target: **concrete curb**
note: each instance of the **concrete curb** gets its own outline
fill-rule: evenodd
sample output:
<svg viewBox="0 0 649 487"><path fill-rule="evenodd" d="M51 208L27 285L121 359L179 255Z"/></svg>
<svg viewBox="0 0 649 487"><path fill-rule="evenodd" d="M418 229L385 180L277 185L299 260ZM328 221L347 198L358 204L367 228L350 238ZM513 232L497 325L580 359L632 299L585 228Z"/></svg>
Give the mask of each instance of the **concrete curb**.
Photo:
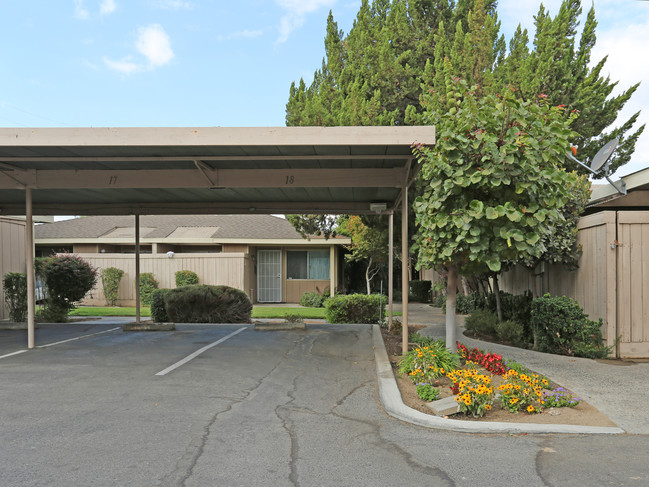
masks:
<svg viewBox="0 0 649 487"><path fill-rule="evenodd" d="M462 432L479 433L512 433L545 434L559 433L568 434L621 434L626 433L622 428L573 425L559 425L522 423L476 422L448 419L423 413L407 406L403 403L384 344L379 326L373 324L373 340L380 399L386 412L397 419L424 427Z"/></svg>

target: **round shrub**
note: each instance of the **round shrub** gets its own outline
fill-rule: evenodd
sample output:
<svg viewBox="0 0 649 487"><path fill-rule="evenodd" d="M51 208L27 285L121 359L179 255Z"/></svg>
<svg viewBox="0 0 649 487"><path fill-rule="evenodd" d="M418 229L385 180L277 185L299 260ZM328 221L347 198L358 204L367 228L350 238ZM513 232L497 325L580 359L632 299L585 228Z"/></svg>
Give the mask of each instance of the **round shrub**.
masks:
<svg viewBox="0 0 649 487"><path fill-rule="evenodd" d="M182 323L247 323L251 322L252 305L247 295L243 291L228 286L194 285L189 285L170 290L166 293L164 298L166 311L169 320Z"/></svg>
<svg viewBox="0 0 649 487"><path fill-rule="evenodd" d="M306 307L314 307L319 308L324 307L324 303L326 298L321 294L317 292L305 292L300 299L300 305Z"/></svg>
<svg viewBox="0 0 649 487"><path fill-rule="evenodd" d="M22 322L26 321L27 313L27 281L26 274L20 273L6 273L3 279L3 285L5 297L5 301L10 318L13 322Z"/></svg>
<svg viewBox="0 0 649 487"><path fill-rule="evenodd" d="M507 320L508 321L497 322L494 327L495 328L495 332L499 339L509 342L516 346L524 345L526 341L525 330L523 325L515 321Z"/></svg>
<svg viewBox="0 0 649 487"><path fill-rule="evenodd" d="M427 280L414 280L410 282L410 291L413 302L414 301L425 303L431 302L431 291L432 285L431 281Z"/></svg>
<svg viewBox="0 0 649 487"><path fill-rule="evenodd" d="M188 270L183 270L175 272L175 279L176 287L180 287L188 285L198 284L199 280L198 276L195 272Z"/></svg>
<svg viewBox="0 0 649 487"><path fill-rule="evenodd" d="M497 317L494 313L484 310L474 310L465 320L465 327L468 331L484 335L496 336L496 330L495 328L498 321Z"/></svg>
<svg viewBox="0 0 649 487"><path fill-rule="evenodd" d="M119 284L124 274L124 270L113 267L110 267L103 270L101 274L104 294L107 304L113 306L116 304L118 298Z"/></svg>
<svg viewBox="0 0 649 487"><path fill-rule="evenodd" d="M153 273L140 273L140 304L146 306L150 306L152 301L152 293L159 287L159 283L155 278Z"/></svg>

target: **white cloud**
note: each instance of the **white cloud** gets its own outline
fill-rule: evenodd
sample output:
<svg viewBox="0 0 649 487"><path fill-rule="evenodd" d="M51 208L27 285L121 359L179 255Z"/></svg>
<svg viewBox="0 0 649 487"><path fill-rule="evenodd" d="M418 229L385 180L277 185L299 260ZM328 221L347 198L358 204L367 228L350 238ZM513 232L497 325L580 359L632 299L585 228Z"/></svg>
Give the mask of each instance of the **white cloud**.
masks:
<svg viewBox="0 0 649 487"><path fill-rule="evenodd" d="M114 61L109 59L105 57L104 62L109 68L120 72L126 74L131 74L138 71L142 70L142 66L132 61L131 60L131 56L128 56L119 61Z"/></svg>
<svg viewBox="0 0 649 487"><path fill-rule="evenodd" d="M180 0L154 0L151 5L155 8L166 10L178 10L185 9L190 10L194 8L192 2Z"/></svg>
<svg viewBox="0 0 649 487"><path fill-rule="evenodd" d="M279 34L276 44L280 44L286 41L291 33L295 30L299 28L305 23L307 15L316 11L323 7L331 7L335 4L337 0L275 0L276 4L286 12L280 19Z"/></svg>
<svg viewBox="0 0 649 487"><path fill-rule="evenodd" d="M136 49L148 59L149 67L157 67L168 63L174 56L173 50L171 49L170 38L162 27L156 23L146 27L141 27L138 32L138 38L136 42Z"/></svg>
<svg viewBox="0 0 649 487"><path fill-rule="evenodd" d="M116 10L116 5L114 0L103 0L100 5L100 15L106 15L112 13Z"/></svg>
<svg viewBox="0 0 649 487"><path fill-rule="evenodd" d="M74 17L80 20L86 20L90 17L89 12L84 6L83 1L84 0L74 0L75 9L74 10Z"/></svg>

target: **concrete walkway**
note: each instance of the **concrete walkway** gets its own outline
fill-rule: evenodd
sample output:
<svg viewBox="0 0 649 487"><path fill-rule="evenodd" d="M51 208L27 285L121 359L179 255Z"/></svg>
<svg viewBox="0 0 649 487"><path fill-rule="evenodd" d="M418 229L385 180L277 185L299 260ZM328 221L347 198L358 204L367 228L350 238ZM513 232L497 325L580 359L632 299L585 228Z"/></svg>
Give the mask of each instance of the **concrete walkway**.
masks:
<svg viewBox="0 0 649 487"><path fill-rule="evenodd" d="M536 352L472 339L464 336L463 320L459 320L459 324L457 332L458 340L470 347L475 347L500 354L507 358L513 359L535 371L548 376L554 381L571 390L602 412L627 433L634 434L649 434L649 388L646 381L649 376L649 363L637 363L625 361L601 361ZM414 324L427 324L427 328L420 331L424 335L439 338L445 338L445 318L440 308L434 308L427 304L409 303L409 323Z"/></svg>

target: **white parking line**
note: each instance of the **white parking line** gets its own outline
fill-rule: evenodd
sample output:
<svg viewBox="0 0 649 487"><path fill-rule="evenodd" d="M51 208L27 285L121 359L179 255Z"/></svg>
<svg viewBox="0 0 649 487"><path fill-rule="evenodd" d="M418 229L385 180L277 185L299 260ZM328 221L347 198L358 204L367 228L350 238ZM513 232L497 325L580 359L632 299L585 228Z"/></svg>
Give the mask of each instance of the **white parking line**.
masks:
<svg viewBox="0 0 649 487"><path fill-rule="evenodd" d="M26 350L21 350L14 352L10 353L0 356L0 360L1 359L24 353L28 351Z"/></svg>
<svg viewBox="0 0 649 487"><path fill-rule="evenodd" d="M81 339L102 334L108 333L116 330L120 330L121 328L122 327L117 327L111 329L91 334L81 336L48 344L38 346L35 348L42 348L49 347Z"/></svg>
<svg viewBox="0 0 649 487"><path fill-rule="evenodd" d="M226 336L198 350L172 365L165 369L155 374L157 376L163 376L183 365L195 358L207 350L223 342L241 332L247 329L247 327L243 327Z"/></svg>

